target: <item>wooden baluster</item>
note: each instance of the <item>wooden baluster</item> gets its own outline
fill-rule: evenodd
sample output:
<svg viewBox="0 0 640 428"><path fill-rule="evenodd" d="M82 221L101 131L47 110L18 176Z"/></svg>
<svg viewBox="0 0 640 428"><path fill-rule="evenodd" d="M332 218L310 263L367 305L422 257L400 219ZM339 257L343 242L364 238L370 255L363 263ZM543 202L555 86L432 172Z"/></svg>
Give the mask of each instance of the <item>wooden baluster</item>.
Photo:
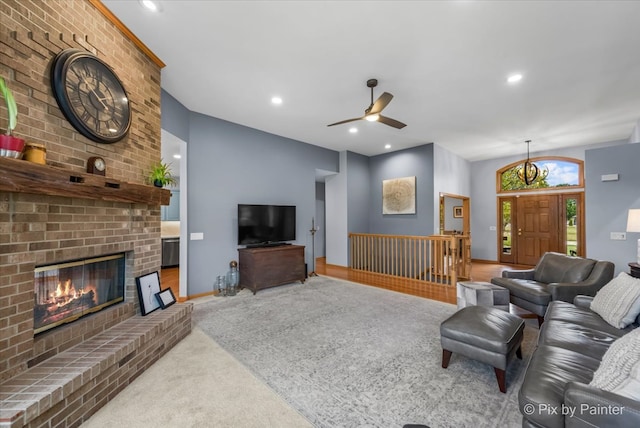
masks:
<svg viewBox="0 0 640 428"><path fill-rule="evenodd" d="M450 243L451 247L452 260L457 260L458 244L458 238L452 235ZM450 266L450 272L449 285L455 286L457 283L457 264Z"/></svg>

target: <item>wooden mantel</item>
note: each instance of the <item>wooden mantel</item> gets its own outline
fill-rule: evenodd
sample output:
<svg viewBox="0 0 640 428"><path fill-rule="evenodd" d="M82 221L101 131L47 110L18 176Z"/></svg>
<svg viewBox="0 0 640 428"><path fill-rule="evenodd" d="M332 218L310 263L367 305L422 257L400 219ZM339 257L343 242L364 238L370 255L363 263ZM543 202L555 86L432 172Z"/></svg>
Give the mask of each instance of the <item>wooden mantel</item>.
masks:
<svg viewBox="0 0 640 428"><path fill-rule="evenodd" d="M124 182L101 176L85 173L72 172L61 168L8 158L0 156L0 191L48 195L133 203L141 203L149 205L169 205L171 194L169 190L152 186Z"/></svg>

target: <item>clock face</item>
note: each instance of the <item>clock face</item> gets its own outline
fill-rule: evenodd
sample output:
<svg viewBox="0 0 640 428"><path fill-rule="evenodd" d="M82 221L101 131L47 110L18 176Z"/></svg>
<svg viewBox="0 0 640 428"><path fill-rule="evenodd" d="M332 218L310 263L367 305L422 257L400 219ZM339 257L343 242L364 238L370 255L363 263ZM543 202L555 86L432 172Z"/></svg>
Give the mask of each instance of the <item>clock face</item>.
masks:
<svg viewBox="0 0 640 428"><path fill-rule="evenodd" d="M97 158L94 162L94 167L99 171L104 171L106 166L105 163L105 161L101 158Z"/></svg>
<svg viewBox="0 0 640 428"><path fill-rule="evenodd" d="M128 132L131 121L131 112L128 96L121 82L108 65L90 53L73 49L67 49L56 56L52 68L52 75L53 93L62 111L71 124L83 135L90 139L99 143L114 143L122 139Z"/></svg>
<svg viewBox="0 0 640 428"><path fill-rule="evenodd" d="M106 170L106 163L103 158L98 156L94 156L89 158L87 162L87 172L90 173L105 176Z"/></svg>

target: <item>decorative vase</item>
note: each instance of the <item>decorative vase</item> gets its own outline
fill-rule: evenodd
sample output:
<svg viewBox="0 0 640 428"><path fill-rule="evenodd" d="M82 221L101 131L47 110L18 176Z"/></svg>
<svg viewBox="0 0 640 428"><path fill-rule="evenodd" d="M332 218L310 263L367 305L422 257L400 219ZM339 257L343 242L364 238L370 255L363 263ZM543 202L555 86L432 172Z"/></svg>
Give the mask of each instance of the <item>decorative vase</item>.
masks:
<svg viewBox="0 0 640 428"><path fill-rule="evenodd" d="M236 294L238 290L239 279L238 274L237 263L234 259L229 263L230 269L227 274L227 281L228 293L232 296Z"/></svg>
<svg viewBox="0 0 640 428"><path fill-rule="evenodd" d="M0 134L0 156L4 157L15 158L21 158L25 143L25 140L5 134Z"/></svg>
<svg viewBox="0 0 640 428"><path fill-rule="evenodd" d="M227 296L227 290L225 278L224 276L220 275L221 276L217 276L215 288L218 292L218 296Z"/></svg>

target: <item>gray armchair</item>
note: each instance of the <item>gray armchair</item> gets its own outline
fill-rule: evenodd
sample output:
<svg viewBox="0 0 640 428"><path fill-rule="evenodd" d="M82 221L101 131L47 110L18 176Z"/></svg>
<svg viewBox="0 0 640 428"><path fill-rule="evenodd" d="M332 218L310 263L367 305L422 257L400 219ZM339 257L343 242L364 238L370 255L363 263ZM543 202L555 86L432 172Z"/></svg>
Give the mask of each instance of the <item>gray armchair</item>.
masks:
<svg viewBox="0 0 640 428"><path fill-rule="evenodd" d="M542 324L547 307L551 301L559 300L567 302L572 302L576 295L594 296L597 292L614 277L614 264L610 262L577 257L573 257L558 253L549 252L544 254L533 269L523 270L506 270L502 272L502 277L495 277L491 279L492 283L508 289L510 293L510 302L537 315L539 324Z"/></svg>

